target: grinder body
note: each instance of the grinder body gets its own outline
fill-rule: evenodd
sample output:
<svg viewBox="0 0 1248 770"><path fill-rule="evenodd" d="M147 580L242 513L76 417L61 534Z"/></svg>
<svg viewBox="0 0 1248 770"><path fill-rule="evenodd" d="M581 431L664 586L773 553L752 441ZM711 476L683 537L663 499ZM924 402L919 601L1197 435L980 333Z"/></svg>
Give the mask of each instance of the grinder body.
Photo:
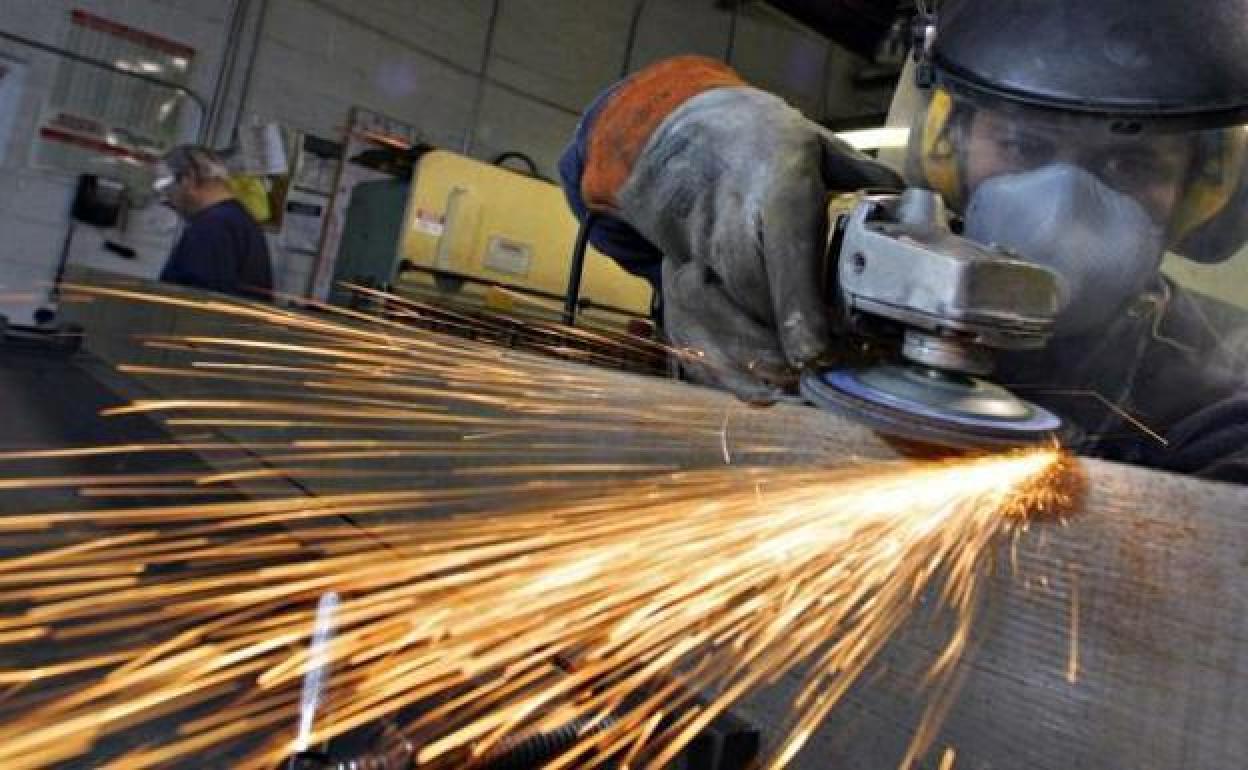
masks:
<svg viewBox="0 0 1248 770"><path fill-rule="evenodd" d="M1061 419L984 379L993 370L993 351L1043 349L1052 335L1059 306L1057 277L1053 272L998 247L978 243L957 234L939 193L912 187L899 194L860 194L830 205L830 237L823 284L841 344L836 367L804 374L802 393L816 405L850 414L902 438L962 448L998 448L1048 442L1061 437Z"/></svg>

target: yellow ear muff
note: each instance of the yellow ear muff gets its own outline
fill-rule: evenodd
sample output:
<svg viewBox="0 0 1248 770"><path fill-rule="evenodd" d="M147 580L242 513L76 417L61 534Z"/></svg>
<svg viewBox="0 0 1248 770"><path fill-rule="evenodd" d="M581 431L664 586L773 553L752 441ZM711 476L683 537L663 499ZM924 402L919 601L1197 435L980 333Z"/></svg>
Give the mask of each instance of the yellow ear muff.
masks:
<svg viewBox="0 0 1248 770"><path fill-rule="evenodd" d="M1215 217L1226 205L1238 186L1243 169L1248 138L1243 127L1235 127L1208 137L1199 149L1198 167L1175 213L1172 237L1176 242Z"/></svg>
<svg viewBox="0 0 1248 770"><path fill-rule="evenodd" d="M926 114L921 141L921 169L928 185L943 196L947 202L956 207L960 204L961 184L956 147L952 136L954 128L952 119L954 108L953 99L946 90L939 88L933 92Z"/></svg>

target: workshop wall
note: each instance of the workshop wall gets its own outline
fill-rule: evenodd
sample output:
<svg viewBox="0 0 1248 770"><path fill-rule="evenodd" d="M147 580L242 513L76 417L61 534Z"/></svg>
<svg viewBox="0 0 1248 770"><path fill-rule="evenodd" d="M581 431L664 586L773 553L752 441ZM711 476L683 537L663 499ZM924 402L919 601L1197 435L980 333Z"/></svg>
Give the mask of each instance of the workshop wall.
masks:
<svg viewBox="0 0 1248 770"><path fill-rule="evenodd" d="M766 6L746 5L736 15L716 7L715 0L646 0L631 53L628 44L635 4L616 0L500 0L492 41L488 40L494 0L369 0L271 0L246 111L278 119L311 133L332 136L340 131L350 105L364 106L418 126L432 143L489 160L501 151L525 151L550 176L582 109L601 89L628 72L666 56L689 52L729 59L753 84L781 94L814 118L844 112L828 105L862 102L861 95L840 93L852 85L841 75L861 60ZM886 110L889 91L871 93L871 112Z"/></svg>
<svg viewBox="0 0 1248 770"><path fill-rule="evenodd" d="M627 73L665 56L692 52L730 60L754 84L781 94L814 118L883 112L888 92L854 93L849 73L861 64L856 57L763 5L745 4L735 15L712 0L646 0L629 48L635 5L611 0L500 0L455 0L251 0L244 30L235 41L226 40L233 3L189 0L0 0L0 28L57 45L64 43L71 9L82 9L195 47L191 87L207 98L215 94L226 52L235 65L223 87L214 144L228 144L236 120L272 120L321 137L339 138L351 106L366 107L418 127L429 142L488 160L507 150L532 156L542 173L553 178L557 159L583 108L601 88ZM0 228L5 244L0 260L0 311L23 324L41 299L11 295L51 279L66 231L72 177L32 168L30 153L34 128L56 71L57 57L0 41L0 53L30 64L22 107L0 170ZM73 263L153 277L163 264L179 227L171 213L154 206L134 213L125 234L78 228L70 250ZM283 253L273 241L278 288L298 294L306 288L313 257ZM135 249L135 259L122 259L102 247L110 239ZM183 108L188 138L193 134L193 108Z"/></svg>
<svg viewBox="0 0 1248 770"><path fill-rule="evenodd" d="M15 323L30 323L33 310L43 304L44 285L51 281L65 239L71 195L75 180L70 175L38 169L32 162L33 137L61 58L0 39L0 55L26 65L23 93L0 168L0 313ZM0 30L58 45L64 44L69 27L71 10L80 9L134 26L197 49L188 86L199 93L211 94L221 63L229 4L191 0L0 0ZM171 213L156 208L136 214L125 239L139 254L133 261L101 251L102 242L117 235L79 227L72 252L75 259L88 258L114 271L151 276L162 266L178 222ZM182 110L186 130L193 131L196 117L193 107Z"/></svg>

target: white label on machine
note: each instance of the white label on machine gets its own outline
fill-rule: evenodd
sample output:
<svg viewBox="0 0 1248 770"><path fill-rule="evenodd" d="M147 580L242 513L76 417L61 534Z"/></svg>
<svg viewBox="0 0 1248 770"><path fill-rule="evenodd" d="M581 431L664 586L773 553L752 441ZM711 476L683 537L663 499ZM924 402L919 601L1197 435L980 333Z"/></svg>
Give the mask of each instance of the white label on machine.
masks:
<svg viewBox="0 0 1248 770"><path fill-rule="evenodd" d="M498 272L525 278L530 270L532 262L532 247L528 244L512 240L500 236L490 237L487 248L484 263L485 268Z"/></svg>
<svg viewBox="0 0 1248 770"><path fill-rule="evenodd" d="M418 208L412 222L412 229L417 232L436 237L441 237L445 230L445 218L431 211L426 211Z"/></svg>

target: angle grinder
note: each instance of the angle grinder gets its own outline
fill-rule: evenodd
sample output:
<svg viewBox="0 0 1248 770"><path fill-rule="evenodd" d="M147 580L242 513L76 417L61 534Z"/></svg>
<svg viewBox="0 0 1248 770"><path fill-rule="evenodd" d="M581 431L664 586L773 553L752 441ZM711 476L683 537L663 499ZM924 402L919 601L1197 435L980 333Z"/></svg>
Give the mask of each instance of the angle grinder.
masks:
<svg viewBox="0 0 1248 770"><path fill-rule="evenodd" d="M833 200L829 210L830 233L823 285L839 331L838 367L806 372L801 379L802 396L817 406L850 416L887 434L924 443L964 449L997 449L1048 443L1064 438L1062 419L985 378L993 371L993 351L1040 349L1048 343L1059 307L1057 278L1053 272L998 247L980 244L955 233L942 198L933 191L912 187L899 194L860 194Z"/></svg>

